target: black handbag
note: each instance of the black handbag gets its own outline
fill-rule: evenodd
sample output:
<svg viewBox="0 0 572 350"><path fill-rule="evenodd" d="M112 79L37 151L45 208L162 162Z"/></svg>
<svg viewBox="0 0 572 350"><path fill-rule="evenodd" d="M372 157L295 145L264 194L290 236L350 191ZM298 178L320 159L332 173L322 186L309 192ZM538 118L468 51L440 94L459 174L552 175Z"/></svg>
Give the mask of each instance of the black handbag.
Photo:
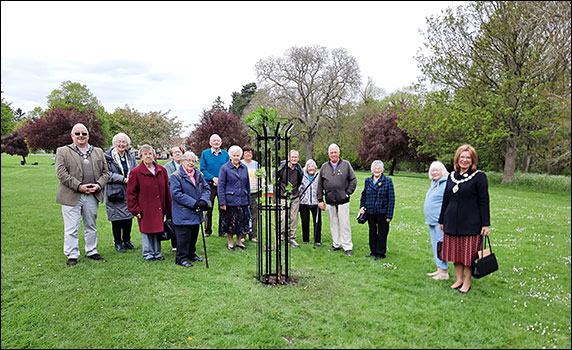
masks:
<svg viewBox="0 0 572 350"><path fill-rule="evenodd" d="M175 236L175 226L171 219L167 219L164 223L164 232L159 236L160 241L165 241L173 239Z"/></svg>
<svg viewBox="0 0 572 350"><path fill-rule="evenodd" d="M357 219L357 220L359 224L363 224L367 222L367 217L365 213L363 214L359 214L356 219Z"/></svg>
<svg viewBox="0 0 572 350"><path fill-rule="evenodd" d="M481 249L477 251L477 255L472 265L472 277L478 279L483 277L499 269L495 254L493 253L488 235L481 239ZM489 248L485 249L487 241Z"/></svg>

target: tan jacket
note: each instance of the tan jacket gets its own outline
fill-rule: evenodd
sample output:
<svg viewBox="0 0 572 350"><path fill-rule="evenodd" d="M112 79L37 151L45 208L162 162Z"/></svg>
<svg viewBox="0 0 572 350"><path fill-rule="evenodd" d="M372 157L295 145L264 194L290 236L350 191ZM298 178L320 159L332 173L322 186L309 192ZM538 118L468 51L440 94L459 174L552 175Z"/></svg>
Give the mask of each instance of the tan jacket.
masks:
<svg viewBox="0 0 572 350"><path fill-rule="evenodd" d="M81 193L79 189L83 175L82 163L83 159L80 155L68 146L58 147L56 152L55 163L57 177L60 181L57 192L56 202L63 205L73 206L78 203ZM101 189L93 194L99 202L103 202L104 198L104 187L109 177L109 173L102 149L97 147L93 147L90 159L93 168L97 183ZM71 147L75 147L72 143Z"/></svg>

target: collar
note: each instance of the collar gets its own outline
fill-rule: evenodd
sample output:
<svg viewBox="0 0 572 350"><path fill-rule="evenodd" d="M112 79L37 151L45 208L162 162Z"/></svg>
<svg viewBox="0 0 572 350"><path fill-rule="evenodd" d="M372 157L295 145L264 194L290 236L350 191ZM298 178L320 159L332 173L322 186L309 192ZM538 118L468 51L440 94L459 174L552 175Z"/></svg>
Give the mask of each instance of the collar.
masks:
<svg viewBox="0 0 572 350"><path fill-rule="evenodd" d="M215 151L213 147L210 148L212 154L213 154L217 155L222 153L222 149L219 148L218 151Z"/></svg>

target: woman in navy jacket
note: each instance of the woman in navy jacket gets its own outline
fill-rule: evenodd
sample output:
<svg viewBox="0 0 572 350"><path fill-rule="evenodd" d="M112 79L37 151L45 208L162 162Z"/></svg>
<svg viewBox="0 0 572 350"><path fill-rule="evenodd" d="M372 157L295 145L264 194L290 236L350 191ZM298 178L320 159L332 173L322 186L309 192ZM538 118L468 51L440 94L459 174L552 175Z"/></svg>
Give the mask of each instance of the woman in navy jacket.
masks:
<svg viewBox="0 0 572 350"><path fill-rule="evenodd" d="M463 145L457 149L454 159L454 171L448 178L444 194L439 220L440 228L444 233L444 238L442 250L442 260L454 262L457 280L450 288L459 289L459 293L466 294L471 288L471 265L480 244L482 235L488 236L490 232L490 213L487 176L477 169L478 157L474 148L469 145Z"/></svg>
<svg viewBox="0 0 572 350"><path fill-rule="evenodd" d="M250 199L250 182L247 167L241 162L242 150L239 146L234 145L229 148L228 152L230 157L230 161L224 164L219 171L218 192L221 220L221 232L226 234L228 241L228 250L234 250L233 235L237 235L236 246L243 250L247 248L241 243L243 238L249 231L250 211L249 213Z"/></svg>
<svg viewBox="0 0 572 350"><path fill-rule="evenodd" d="M203 220L203 215L202 210L207 210L210 197L210 188L203 175L195 166L198 157L191 151L183 153L181 166L170 175L170 185L172 204L172 212L173 222L175 226L176 242L177 247L175 263L182 266L187 267L193 266L191 261L196 261L201 262L203 259L196 255L196 244L198 235L199 227Z"/></svg>
<svg viewBox="0 0 572 350"><path fill-rule="evenodd" d="M395 203L395 195L392 179L383 175L384 167L383 162L379 160L375 160L371 165L372 176L365 179L365 183L360 202L360 215L365 213L369 226L369 239L370 253L365 257L371 257L375 256L375 260L386 258L387 239L389 228L389 224L392 220Z"/></svg>

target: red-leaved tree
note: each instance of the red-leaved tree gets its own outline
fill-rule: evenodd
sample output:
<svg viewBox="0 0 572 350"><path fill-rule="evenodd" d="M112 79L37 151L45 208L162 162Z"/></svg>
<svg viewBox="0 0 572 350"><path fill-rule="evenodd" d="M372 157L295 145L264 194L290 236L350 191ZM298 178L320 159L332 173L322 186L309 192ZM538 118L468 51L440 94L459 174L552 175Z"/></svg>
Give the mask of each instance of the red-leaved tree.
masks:
<svg viewBox="0 0 572 350"><path fill-rule="evenodd" d="M24 135L28 143L29 147L33 150L41 149L55 152L58 147L63 146L72 142L70 134L72 129L75 124L80 123L84 124L87 128L89 132L89 144L101 147L104 143L104 138L101 133L100 123L93 111L89 110L84 113L80 112L73 106L69 106L65 108L55 107L48 110L43 117L32 118L20 129Z"/></svg>
<svg viewBox="0 0 572 350"><path fill-rule="evenodd" d="M211 147L209 142L211 134L218 134L221 138L223 143L221 148L226 149L233 145L237 145L241 147L245 146L248 141L248 137L246 129L239 117L229 112L222 108L211 108L213 109L203 111L199 123L195 124L195 128L190 134L185 142L186 148L191 150L200 157L200 153L204 150Z"/></svg>
<svg viewBox="0 0 572 350"><path fill-rule="evenodd" d="M29 153L28 147L25 141L24 137L20 131L16 130L12 134L1 137L1 152L11 155L19 155L23 157L22 166L27 162L25 158Z"/></svg>
<svg viewBox="0 0 572 350"><path fill-rule="evenodd" d="M406 133L399 129L396 122L399 117L394 109L389 108L364 120L364 125L361 129L361 142L357 149L359 159L366 163L370 163L375 160L392 161L389 174L393 176L396 165L399 160L412 161L427 162L432 159L425 155L419 154L410 144L411 140Z"/></svg>

